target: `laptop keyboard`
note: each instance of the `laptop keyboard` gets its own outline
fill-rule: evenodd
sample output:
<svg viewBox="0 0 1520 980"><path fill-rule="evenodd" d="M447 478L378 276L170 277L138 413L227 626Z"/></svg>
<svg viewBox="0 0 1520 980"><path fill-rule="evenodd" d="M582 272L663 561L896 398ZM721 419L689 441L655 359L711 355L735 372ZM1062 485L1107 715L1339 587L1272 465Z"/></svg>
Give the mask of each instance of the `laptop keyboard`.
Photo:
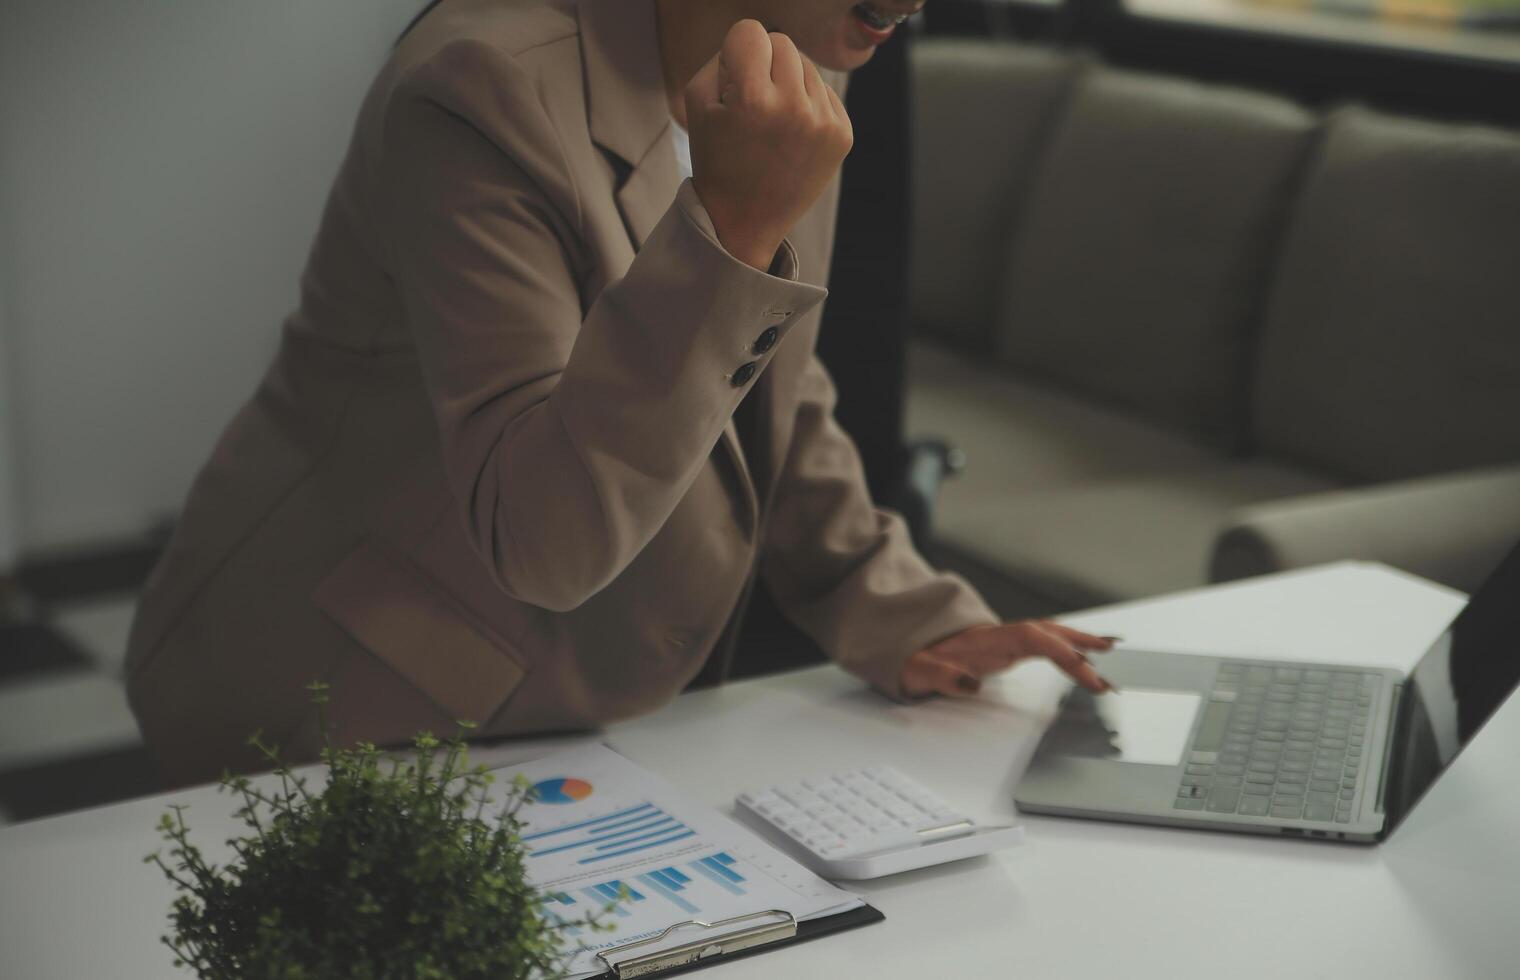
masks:
<svg viewBox="0 0 1520 980"><path fill-rule="evenodd" d="M1175 803L1175 809L1297 820L1349 823L1363 763L1369 712L1380 678L1376 673L1258 666L1228 663L1221 665L1197 735L1194 740Z"/></svg>

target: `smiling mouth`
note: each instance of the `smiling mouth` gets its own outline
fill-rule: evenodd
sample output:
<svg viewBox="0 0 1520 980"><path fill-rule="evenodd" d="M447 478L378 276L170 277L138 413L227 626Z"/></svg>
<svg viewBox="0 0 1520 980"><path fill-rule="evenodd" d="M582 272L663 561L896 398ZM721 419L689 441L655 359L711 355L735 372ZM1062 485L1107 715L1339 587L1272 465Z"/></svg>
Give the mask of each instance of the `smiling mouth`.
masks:
<svg viewBox="0 0 1520 980"><path fill-rule="evenodd" d="M900 24L907 20L917 9L906 12L897 12L887 11L868 0L856 5L853 9L853 13L871 28L883 31Z"/></svg>

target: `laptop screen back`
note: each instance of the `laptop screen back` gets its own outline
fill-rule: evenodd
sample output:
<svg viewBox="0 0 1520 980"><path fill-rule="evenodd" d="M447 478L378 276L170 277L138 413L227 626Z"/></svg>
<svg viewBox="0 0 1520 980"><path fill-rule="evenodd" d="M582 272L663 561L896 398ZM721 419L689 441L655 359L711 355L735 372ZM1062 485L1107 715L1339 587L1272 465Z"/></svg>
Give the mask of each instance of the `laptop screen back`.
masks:
<svg viewBox="0 0 1520 980"><path fill-rule="evenodd" d="M1517 545L1498 566L1443 635L1433 645L1412 672L1394 729L1385 806L1385 835L1393 830L1496 710L1520 684L1520 549Z"/></svg>

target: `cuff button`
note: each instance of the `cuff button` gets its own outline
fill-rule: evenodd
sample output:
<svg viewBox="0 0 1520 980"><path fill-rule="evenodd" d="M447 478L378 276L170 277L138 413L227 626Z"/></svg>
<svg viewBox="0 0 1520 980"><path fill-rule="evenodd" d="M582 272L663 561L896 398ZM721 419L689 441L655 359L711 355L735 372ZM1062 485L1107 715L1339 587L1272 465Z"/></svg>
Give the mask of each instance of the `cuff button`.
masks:
<svg viewBox="0 0 1520 980"><path fill-rule="evenodd" d="M755 340L752 346L752 352L757 355L764 355L776 345L780 333L776 327L769 327Z"/></svg>
<svg viewBox="0 0 1520 980"><path fill-rule="evenodd" d="M756 366L754 362L746 362L736 369L730 379L733 387L741 387L748 383L754 376L756 372Z"/></svg>

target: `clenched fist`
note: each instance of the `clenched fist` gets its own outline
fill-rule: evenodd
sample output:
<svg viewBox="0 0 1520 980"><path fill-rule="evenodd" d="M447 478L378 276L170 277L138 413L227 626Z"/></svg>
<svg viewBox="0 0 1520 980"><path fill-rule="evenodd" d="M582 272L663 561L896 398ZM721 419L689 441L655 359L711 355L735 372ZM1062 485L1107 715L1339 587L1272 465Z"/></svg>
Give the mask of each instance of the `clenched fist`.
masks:
<svg viewBox="0 0 1520 980"><path fill-rule="evenodd" d="M732 26L719 53L687 84L684 95L691 140L694 189L713 221L722 244L733 256L762 271L768 269L785 236L822 193L853 144L853 131L843 103L814 66L784 34L768 33L757 20L743 20Z"/></svg>

